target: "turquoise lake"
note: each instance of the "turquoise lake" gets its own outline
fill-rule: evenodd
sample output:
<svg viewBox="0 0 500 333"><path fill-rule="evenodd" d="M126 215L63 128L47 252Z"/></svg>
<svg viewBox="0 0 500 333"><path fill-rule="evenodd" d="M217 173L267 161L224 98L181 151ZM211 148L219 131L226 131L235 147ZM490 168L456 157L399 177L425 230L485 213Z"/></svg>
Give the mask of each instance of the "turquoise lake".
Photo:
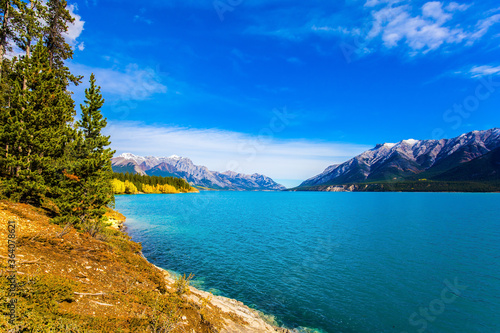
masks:
<svg viewBox="0 0 500 333"><path fill-rule="evenodd" d="M279 324L292 328L308 328L323 332L371 333L376 332L468 332L500 333L500 194L424 193L335 193L313 192L203 192L197 194L116 196L116 208L127 217L126 226L134 241L142 242L144 255L155 265L180 273L194 273L197 287L224 296L236 299L275 318Z"/></svg>

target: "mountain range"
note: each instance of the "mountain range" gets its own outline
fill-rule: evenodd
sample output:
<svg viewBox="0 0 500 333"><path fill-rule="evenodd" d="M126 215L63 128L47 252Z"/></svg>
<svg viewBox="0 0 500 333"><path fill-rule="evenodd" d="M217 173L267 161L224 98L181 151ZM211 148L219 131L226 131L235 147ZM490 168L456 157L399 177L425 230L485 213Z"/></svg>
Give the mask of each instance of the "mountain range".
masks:
<svg viewBox="0 0 500 333"><path fill-rule="evenodd" d="M207 167L195 165L189 158L180 157L175 155L169 157L139 156L129 153L125 153L112 159L112 168L114 172L123 173L128 173L155 176L170 176L183 178L192 185L205 187L214 189L235 190L283 190L287 188L275 182L269 177L255 173L251 175L247 175L230 171L222 172L210 171Z"/></svg>
<svg viewBox="0 0 500 333"><path fill-rule="evenodd" d="M480 131L473 131L451 139L431 140L403 140L397 143L390 143L378 144L373 148L341 164L331 165L322 173L303 182L299 187L312 187L326 185L338 185L375 182L393 182L426 180L445 181L483 181L500 180L500 128L495 128L490 130Z"/></svg>

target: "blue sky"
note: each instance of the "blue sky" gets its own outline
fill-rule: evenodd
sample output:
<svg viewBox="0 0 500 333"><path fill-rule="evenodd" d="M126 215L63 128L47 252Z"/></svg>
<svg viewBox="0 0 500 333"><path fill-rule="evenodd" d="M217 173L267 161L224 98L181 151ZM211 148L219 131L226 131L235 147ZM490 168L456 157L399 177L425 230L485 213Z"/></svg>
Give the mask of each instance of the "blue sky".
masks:
<svg viewBox="0 0 500 333"><path fill-rule="evenodd" d="M86 75L94 71L107 102L102 111L110 123L109 130L117 153L130 152L142 155L181 155L217 171L232 170L248 173L261 172L291 187L320 172L329 165L344 161L379 143L409 139L433 139L451 137L470 131L498 127L500 122L500 3L493 1L462 2L445 1L372 0L318 1L275 0L169 1L115 1L88 0L69 2L77 20L67 36L76 50L69 67L76 73ZM75 97L80 103L85 84L75 89Z"/></svg>

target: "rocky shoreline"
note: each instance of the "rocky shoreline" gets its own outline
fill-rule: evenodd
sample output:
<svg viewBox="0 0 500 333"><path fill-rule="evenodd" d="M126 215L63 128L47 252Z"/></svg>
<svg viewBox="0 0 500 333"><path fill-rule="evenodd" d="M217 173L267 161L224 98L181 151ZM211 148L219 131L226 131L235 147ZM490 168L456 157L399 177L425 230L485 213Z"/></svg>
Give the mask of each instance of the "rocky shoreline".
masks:
<svg viewBox="0 0 500 333"><path fill-rule="evenodd" d="M10 325L5 316L0 316L0 332L32 331L47 332L63 332L70 326L72 332L151 332L206 333L222 332L227 333L289 333L293 331L270 324L256 311L236 300L214 295L189 286L186 279L176 278L166 271L153 265L144 258L141 245L131 240L124 227L125 216L110 209L106 214L109 224L95 237L75 229L52 223L43 210L29 205L0 200L0 245L4 250L0 252L0 298L8 299L7 232L9 223L14 225L17 239L15 253L18 265L14 273L17 279L19 291L16 295L17 317L14 324Z"/></svg>
<svg viewBox="0 0 500 333"><path fill-rule="evenodd" d="M244 321L237 320L225 319L225 325L221 331L224 333L248 333L252 332L261 333L271 333L275 332L284 333L293 333L290 330L285 328L274 326L266 322L260 315L258 311L250 308L241 302L234 299L214 295L208 292L203 291L189 285L189 293L185 296L192 302L201 306L203 302L209 301L211 307L217 307L219 310L228 315L226 318L233 318L235 315ZM159 267L155 266L158 269L163 273L169 290L173 291L174 289L175 280L169 272Z"/></svg>
<svg viewBox="0 0 500 333"><path fill-rule="evenodd" d="M221 296L217 296L207 292L198 289L189 285L189 292L185 296L191 302L199 306L208 302L210 307L216 308L227 315L223 317L225 324L220 333L292 333L295 331L273 325L264 320L258 311L247 306L243 303L237 300ZM155 267L163 274L167 287L171 291L175 291L175 279L168 271L164 269L152 264ZM125 218L122 214L123 219L110 219L112 227L126 233ZM233 321L232 318L239 318Z"/></svg>

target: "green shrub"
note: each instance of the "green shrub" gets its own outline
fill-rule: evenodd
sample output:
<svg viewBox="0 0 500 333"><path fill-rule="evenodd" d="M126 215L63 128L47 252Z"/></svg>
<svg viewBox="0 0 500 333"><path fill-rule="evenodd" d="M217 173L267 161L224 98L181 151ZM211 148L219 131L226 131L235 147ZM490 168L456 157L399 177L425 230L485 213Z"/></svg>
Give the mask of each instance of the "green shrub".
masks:
<svg viewBox="0 0 500 333"><path fill-rule="evenodd" d="M176 293L180 295L185 294L189 294L190 290L189 289L190 282L193 278L194 276L191 272L186 278L186 274L181 275L175 279L175 283L174 286L176 290Z"/></svg>

